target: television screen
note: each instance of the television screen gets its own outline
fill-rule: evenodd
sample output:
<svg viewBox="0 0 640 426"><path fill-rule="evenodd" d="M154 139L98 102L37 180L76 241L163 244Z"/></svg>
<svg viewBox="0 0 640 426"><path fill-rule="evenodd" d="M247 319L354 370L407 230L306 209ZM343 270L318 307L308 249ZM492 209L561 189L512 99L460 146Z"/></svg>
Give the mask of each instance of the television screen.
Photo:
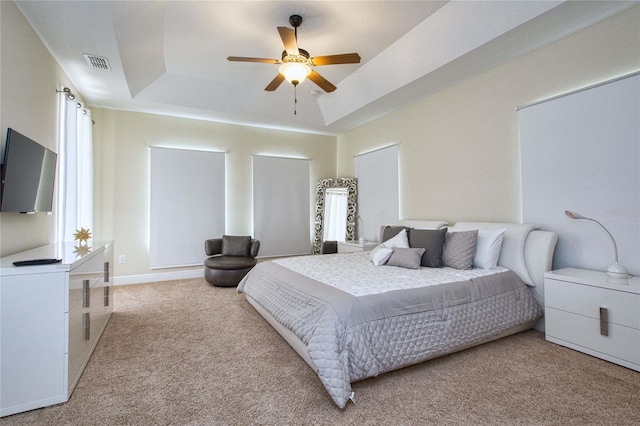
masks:
<svg viewBox="0 0 640 426"><path fill-rule="evenodd" d="M27 213L52 211L57 154L18 132L8 128L5 152L2 168L2 176L0 198L0 212L16 212Z"/></svg>

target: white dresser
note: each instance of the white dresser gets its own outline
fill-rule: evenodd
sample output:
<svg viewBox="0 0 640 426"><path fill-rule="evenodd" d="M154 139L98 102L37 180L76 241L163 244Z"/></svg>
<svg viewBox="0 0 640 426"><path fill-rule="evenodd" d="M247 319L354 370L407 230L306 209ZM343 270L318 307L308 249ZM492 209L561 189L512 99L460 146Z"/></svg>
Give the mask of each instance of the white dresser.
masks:
<svg viewBox="0 0 640 426"><path fill-rule="evenodd" d="M366 241L362 242L356 241L348 241L344 242L338 242L338 253L346 253L366 251L371 250L376 247L379 243L371 241Z"/></svg>
<svg viewBox="0 0 640 426"><path fill-rule="evenodd" d="M0 259L0 417L67 401L73 390L110 317L112 310L113 242L90 242L86 250L73 243L54 244L37 248ZM33 266L14 266L13 261L60 257L61 263Z"/></svg>
<svg viewBox="0 0 640 426"><path fill-rule="evenodd" d="M640 371L640 278L636 277L623 281L611 279L603 272L566 268L545 273L544 287L545 297L545 310L546 340L592 355L635 370Z"/></svg>

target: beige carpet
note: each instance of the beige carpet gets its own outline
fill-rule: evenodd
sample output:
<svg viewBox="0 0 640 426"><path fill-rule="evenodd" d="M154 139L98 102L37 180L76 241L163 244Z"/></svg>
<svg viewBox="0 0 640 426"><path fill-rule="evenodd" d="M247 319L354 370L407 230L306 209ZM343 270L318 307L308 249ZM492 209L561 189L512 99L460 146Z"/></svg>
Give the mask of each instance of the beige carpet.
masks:
<svg viewBox="0 0 640 426"><path fill-rule="evenodd" d="M116 287L114 314L71 398L68 403L3 418L0 424L59 425L152 425L333 424L384 425L420 424L579 425L640 425L640 373L546 342L542 333L530 331L354 384L357 405L349 403L343 411L334 405L315 374L280 337L233 288L213 288L200 279Z"/></svg>

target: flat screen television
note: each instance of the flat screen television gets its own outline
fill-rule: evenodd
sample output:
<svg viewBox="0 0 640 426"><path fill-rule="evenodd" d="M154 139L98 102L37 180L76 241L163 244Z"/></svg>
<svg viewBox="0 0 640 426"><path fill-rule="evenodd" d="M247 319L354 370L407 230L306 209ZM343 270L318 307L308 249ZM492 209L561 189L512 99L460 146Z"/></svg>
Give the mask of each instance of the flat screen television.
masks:
<svg viewBox="0 0 640 426"><path fill-rule="evenodd" d="M0 205L0 212L18 212L22 213L51 212L53 206L54 186L57 158L57 154L9 127L7 134L5 152L1 170Z"/></svg>

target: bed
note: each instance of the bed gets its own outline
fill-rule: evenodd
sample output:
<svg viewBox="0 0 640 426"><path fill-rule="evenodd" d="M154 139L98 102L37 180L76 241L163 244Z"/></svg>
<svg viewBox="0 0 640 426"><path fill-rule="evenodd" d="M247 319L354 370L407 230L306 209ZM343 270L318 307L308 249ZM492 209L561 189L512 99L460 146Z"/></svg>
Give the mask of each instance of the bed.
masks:
<svg viewBox="0 0 640 426"><path fill-rule="evenodd" d="M484 343L535 327L542 328L543 276L550 268L557 237L555 233L535 229L533 225L504 223L460 222L448 228L443 221L402 221L380 231L393 236L370 252L292 257L258 263L239 285L238 291L244 293L249 303L270 323L317 374L328 393L338 407L344 408L349 400L355 401L351 383ZM456 241L467 240L462 251ZM470 255L473 266L467 270ZM467 242L475 236L475 245ZM377 263L383 254L388 257Z"/></svg>

